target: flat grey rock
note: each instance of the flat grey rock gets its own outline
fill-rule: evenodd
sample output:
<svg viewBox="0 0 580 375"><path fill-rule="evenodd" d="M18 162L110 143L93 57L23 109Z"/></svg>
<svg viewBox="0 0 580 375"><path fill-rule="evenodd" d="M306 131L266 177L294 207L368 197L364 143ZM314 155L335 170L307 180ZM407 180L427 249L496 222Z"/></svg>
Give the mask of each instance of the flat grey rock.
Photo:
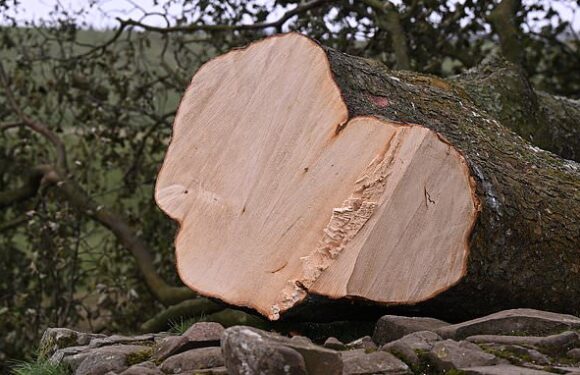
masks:
<svg viewBox="0 0 580 375"><path fill-rule="evenodd" d="M347 344L346 345L347 349L356 349L375 350L378 348L376 344L372 339L370 336L364 336Z"/></svg>
<svg viewBox="0 0 580 375"><path fill-rule="evenodd" d="M312 345L313 343L311 339L307 337L298 335L294 336L293 336L290 338L291 342L304 345Z"/></svg>
<svg viewBox="0 0 580 375"><path fill-rule="evenodd" d="M155 362L160 362L173 355L197 348L213 346L220 347L220 338L225 328L221 324L212 322L199 322L192 325L183 335L177 336L169 336L159 340L155 346L152 358Z"/></svg>
<svg viewBox="0 0 580 375"><path fill-rule="evenodd" d="M128 360L129 356L144 353L151 350L148 346L130 345L114 345L95 349L81 353L65 359L64 362L69 364L74 371L74 375L103 375L111 371L116 372L121 372L125 370L129 367Z"/></svg>
<svg viewBox="0 0 580 375"><path fill-rule="evenodd" d="M158 334L148 334L135 336L131 336L115 335L95 338L90 341L89 348L97 348L105 346L116 345L124 345L128 344L133 345L144 345L151 346L158 340L169 335L163 333Z"/></svg>
<svg viewBox="0 0 580 375"><path fill-rule="evenodd" d="M381 347L381 351L386 351L393 354L402 359L408 364L414 366L420 366L420 359L416 351L427 351L431 350L434 344L438 341L443 340L440 336L433 332L427 331L420 331L418 332L414 332L399 339L386 344Z"/></svg>
<svg viewBox="0 0 580 375"><path fill-rule="evenodd" d="M504 364L499 365L491 366L481 366L465 368L460 369L464 374L469 375L553 375L553 373L548 372L544 371L510 365Z"/></svg>
<svg viewBox="0 0 580 375"><path fill-rule="evenodd" d="M514 364L530 363L534 365L541 365L543 366L552 364L550 358L546 355L533 348L517 345L508 344L488 343L480 346L490 353L502 353L504 358L509 355L509 361Z"/></svg>
<svg viewBox="0 0 580 375"><path fill-rule="evenodd" d="M475 344L465 341L459 342L452 340L444 340L434 344L432 349L427 353L427 357L430 363L432 363L437 370L444 371L466 367L481 366L487 366L499 364L500 360L493 355L485 352Z"/></svg>
<svg viewBox="0 0 580 375"><path fill-rule="evenodd" d="M80 332L65 328L48 328L44 332L39 345L39 356L45 358L51 357L57 350L69 347L88 345L92 339L107 337L105 335Z"/></svg>
<svg viewBox="0 0 580 375"><path fill-rule="evenodd" d="M403 343L399 343L394 345L387 348L381 348L381 350L392 354L404 361L407 365L414 367L419 367L421 364L421 359L417 353L417 352L407 345Z"/></svg>
<svg viewBox="0 0 580 375"><path fill-rule="evenodd" d="M367 353L362 349L341 352L344 365L343 374L346 375L389 374L409 374L410 372L409 366L391 354L383 351L379 351Z"/></svg>
<svg viewBox="0 0 580 375"><path fill-rule="evenodd" d="M518 345L533 346L549 353L563 353L580 344L580 337L576 332L570 331L545 337L537 336L512 336L490 335L477 335L466 338L466 341L472 342L477 344L488 343L492 343L508 345Z"/></svg>
<svg viewBox="0 0 580 375"><path fill-rule="evenodd" d="M267 373L263 368L281 368L293 374L301 374L304 370L310 375L342 375L343 367L342 360L338 352L301 340L293 340L276 334L245 326L235 326L225 330L221 342L226 367L231 374L254 374ZM298 353L303 358L302 363L294 352ZM275 359L277 363L270 363Z"/></svg>
<svg viewBox="0 0 580 375"><path fill-rule="evenodd" d="M188 348L189 340L187 337L179 336L170 336L165 338L155 345L153 351L152 360L158 363L163 361L172 355L177 354L192 348Z"/></svg>
<svg viewBox="0 0 580 375"><path fill-rule="evenodd" d="M207 347L194 349L178 354L172 356L168 358L160 365L160 369L165 373L170 374L178 374L184 372L196 370L209 369L222 366L224 365L224 361L220 347Z"/></svg>
<svg viewBox="0 0 580 375"><path fill-rule="evenodd" d="M419 331L406 335L399 339L386 344L382 347L384 348L388 347L394 344L400 343L404 343L410 347L414 350L421 350L426 351L430 350L437 341L441 341L442 339L439 335L433 332L427 331Z"/></svg>
<svg viewBox="0 0 580 375"><path fill-rule="evenodd" d="M566 352L570 349L580 346L580 335L576 332L572 331L569 331L554 335L552 335L543 338L538 345L541 350L548 353L559 354Z"/></svg>
<svg viewBox="0 0 580 375"><path fill-rule="evenodd" d="M336 338L334 337L330 337L324 342L323 346L329 349L337 350L342 351L340 350L344 350L347 348L345 344Z"/></svg>
<svg viewBox="0 0 580 375"><path fill-rule="evenodd" d="M308 373L304 359L300 353L293 349L279 344L274 344L266 346L256 346L240 347L226 351L226 367L231 374L274 374L297 375L306 375Z"/></svg>
<svg viewBox="0 0 580 375"><path fill-rule="evenodd" d="M161 370L157 368L154 363L148 361L138 364L134 365L122 372L118 375L165 375Z"/></svg>
<svg viewBox="0 0 580 375"><path fill-rule="evenodd" d="M444 338L463 339L470 336L481 335L515 335L544 336L557 333L568 330L576 329L580 329L580 318L570 315L549 312L531 309L513 309L503 311L480 318L457 324L439 328L435 331Z"/></svg>
<svg viewBox="0 0 580 375"><path fill-rule="evenodd" d="M73 356L89 351L89 348L86 346L75 346L73 347L68 347L56 350L49 359L48 361L53 364L57 364L63 362L67 359Z"/></svg>
<svg viewBox="0 0 580 375"><path fill-rule="evenodd" d="M198 343L202 346L220 346L220 339L223 332L224 328L221 324L214 322L199 322L192 325L182 336L187 338L190 343Z"/></svg>
<svg viewBox="0 0 580 375"><path fill-rule="evenodd" d="M222 366L218 367L217 367L209 369L197 370L194 372L186 372L178 374L176 375L228 375L228 373L226 367Z"/></svg>
<svg viewBox="0 0 580 375"><path fill-rule="evenodd" d="M580 375L580 365L578 366L573 367L561 366L553 366L552 368L563 373L567 375Z"/></svg>
<svg viewBox="0 0 580 375"><path fill-rule="evenodd" d="M567 352L567 356L571 358L576 359L580 361L580 348L574 348L576 349L572 349Z"/></svg>
<svg viewBox="0 0 580 375"><path fill-rule="evenodd" d="M398 339L413 332L424 331L434 331L450 324L440 320L431 318L419 317L409 317L390 315L385 315L378 320L372 337L374 342L379 346Z"/></svg>

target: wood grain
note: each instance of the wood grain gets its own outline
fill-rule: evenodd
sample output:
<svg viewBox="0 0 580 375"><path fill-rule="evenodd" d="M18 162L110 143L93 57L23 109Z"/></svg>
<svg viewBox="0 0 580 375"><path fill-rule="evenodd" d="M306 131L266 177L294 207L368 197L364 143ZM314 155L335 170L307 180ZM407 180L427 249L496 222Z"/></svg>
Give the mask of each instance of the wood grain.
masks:
<svg viewBox="0 0 580 375"><path fill-rule="evenodd" d="M467 242L477 211L468 169L461 154L434 132L418 125L400 125L368 117L349 119L341 94L332 77L324 50L310 40L295 33L266 39L209 61L195 75L183 98L174 124L173 137L157 181L155 197L158 205L181 225L176 241L177 267L183 282L201 294L218 298L231 304L253 308L272 319L301 301L311 292L337 298L354 296L384 303L396 303L422 300L451 286L463 276L468 253Z"/></svg>

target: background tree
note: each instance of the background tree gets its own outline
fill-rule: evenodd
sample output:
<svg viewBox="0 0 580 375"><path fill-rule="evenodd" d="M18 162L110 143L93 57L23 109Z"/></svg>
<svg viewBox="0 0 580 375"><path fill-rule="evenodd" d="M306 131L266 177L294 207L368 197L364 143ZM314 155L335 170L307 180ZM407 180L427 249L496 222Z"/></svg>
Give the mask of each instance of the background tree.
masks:
<svg viewBox="0 0 580 375"><path fill-rule="evenodd" d="M82 9L66 9L57 1L49 16L34 22L19 22L27 4L0 0L0 154L0 270L0 359L30 355L29 347L46 326L76 326L96 331L125 331L162 328L170 319L219 312L223 307L182 288L174 271L172 244L175 226L153 203L152 187L171 133L171 124L180 97L194 71L212 56L274 33L297 30L345 53L376 59L394 68L445 77L464 74L456 78L490 113L531 141L571 159L580 155L556 136L563 134L577 139L578 123L571 119L555 137L546 126L548 118L579 118L559 114L574 110L574 105L530 88L573 98L580 98L580 41L576 30L564 20L552 2L503 0L494 2L409 0L394 2L382 0L329 0L257 2L240 0L222 1L169 0L146 8L133 5L140 18L103 14L116 26L109 30L91 30L85 16L101 5L95 0ZM537 104L550 102L553 114L536 110ZM562 0L557 5L578 9L579 2ZM529 93L514 101L510 91ZM491 57L501 54L513 64ZM485 59L483 68L473 70ZM482 79L491 84L481 86Z"/></svg>

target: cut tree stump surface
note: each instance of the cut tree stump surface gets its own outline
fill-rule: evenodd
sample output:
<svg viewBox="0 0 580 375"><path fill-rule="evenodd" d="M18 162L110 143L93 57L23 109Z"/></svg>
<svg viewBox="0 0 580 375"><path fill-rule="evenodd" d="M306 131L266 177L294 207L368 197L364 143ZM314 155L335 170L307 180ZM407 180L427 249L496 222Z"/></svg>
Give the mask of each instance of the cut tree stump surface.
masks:
<svg viewBox="0 0 580 375"><path fill-rule="evenodd" d="M465 274L469 250L468 241L480 208L469 169L462 154L439 134L422 126L397 123L371 117L350 118L339 89L333 78L326 53L319 45L297 33L258 41L245 49L232 51L205 64L195 75L181 102L174 125L172 140L157 180L155 197L159 206L181 225L176 241L178 271L185 284L204 295L215 297L231 304L250 307L273 319L314 293L334 298L355 297L382 303L414 303L428 299L456 284Z"/></svg>

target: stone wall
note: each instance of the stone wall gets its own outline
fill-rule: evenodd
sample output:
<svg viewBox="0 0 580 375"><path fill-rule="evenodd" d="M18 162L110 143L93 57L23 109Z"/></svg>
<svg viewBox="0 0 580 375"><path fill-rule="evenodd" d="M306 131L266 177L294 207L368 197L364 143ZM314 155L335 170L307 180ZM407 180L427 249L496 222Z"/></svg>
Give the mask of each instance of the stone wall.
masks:
<svg viewBox="0 0 580 375"><path fill-rule="evenodd" d="M182 336L164 333L135 336L108 336L78 332L63 328L51 328L46 331L40 344L40 356L54 363L65 363L74 375L248 374L308 374L312 375L365 374L529 374L580 374L580 318L572 316L528 309L517 309L504 311L477 319L453 325L432 318L386 315L378 320L372 337L366 336L346 344L331 336L325 342L316 344L304 336L289 337L246 326L235 326L225 329L219 323L206 322L194 323Z"/></svg>

